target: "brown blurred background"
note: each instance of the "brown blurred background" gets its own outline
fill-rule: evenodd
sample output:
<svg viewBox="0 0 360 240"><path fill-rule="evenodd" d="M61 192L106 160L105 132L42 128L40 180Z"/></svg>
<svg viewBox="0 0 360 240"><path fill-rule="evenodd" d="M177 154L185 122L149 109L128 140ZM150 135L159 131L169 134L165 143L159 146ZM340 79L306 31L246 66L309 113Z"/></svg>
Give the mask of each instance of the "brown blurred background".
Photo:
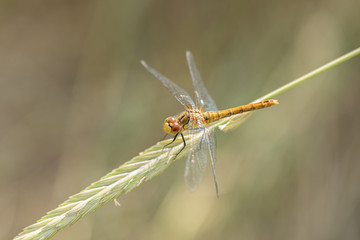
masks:
<svg viewBox="0 0 360 240"><path fill-rule="evenodd" d="M359 0L305 1L237 1L170 1L0 0L0 239L10 239L62 202L162 138L162 120L169 115L180 112L182 108L158 81L138 63L142 59L190 92L192 88L185 57L185 50L191 50L208 89L221 109L247 103L355 48L360 46L360 4ZM119 199L120 207L108 204L57 234L54 239L320 239L360 239L360 107L360 57L357 57L277 97L281 104L273 108L258 112L236 131L218 134L217 172L220 189L220 200L216 198L210 168L196 193L189 193L183 180L184 161L178 161L159 176Z"/></svg>

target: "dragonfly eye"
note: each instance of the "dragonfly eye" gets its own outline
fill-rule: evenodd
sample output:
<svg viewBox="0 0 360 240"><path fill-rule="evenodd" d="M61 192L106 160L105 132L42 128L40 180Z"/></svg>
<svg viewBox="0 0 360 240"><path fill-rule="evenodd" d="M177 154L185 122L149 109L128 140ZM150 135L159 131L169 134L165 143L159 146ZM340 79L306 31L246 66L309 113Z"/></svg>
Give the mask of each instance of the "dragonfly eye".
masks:
<svg viewBox="0 0 360 240"><path fill-rule="evenodd" d="M180 126L177 119L174 117L168 117L167 119L166 117L163 128L166 133L171 134L175 134L180 130Z"/></svg>
<svg viewBox="0 0 360 240"><path fill-rule="evenodd" d="M173 132L178 132L180 129L180 125L176 122L174 123L173 123L171 127Z"/></svg>
<svg viewBox="0 0 360 240"><path fill-rule="evenodd" d="M177 121L178 120L174 117L168 117L166 120L166 122L171 123L176 123Z"/></svg>

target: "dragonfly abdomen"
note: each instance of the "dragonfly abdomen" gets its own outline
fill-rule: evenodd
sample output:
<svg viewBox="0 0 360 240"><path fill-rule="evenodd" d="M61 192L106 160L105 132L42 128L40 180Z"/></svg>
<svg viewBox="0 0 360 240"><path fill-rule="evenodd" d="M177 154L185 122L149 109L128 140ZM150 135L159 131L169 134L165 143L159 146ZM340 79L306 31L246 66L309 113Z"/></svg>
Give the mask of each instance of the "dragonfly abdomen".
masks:
<svg viewBox="0 0 360 240"><path fill-rule="evenodd" d="M212 122L229 116L259 109L270 107L279 103L277 100L269 99L271 100L267 100L263 101L240 106L228 109L217 111L212 111L206 112L204 113L204 117L207 123L211 123Z"/></svg>

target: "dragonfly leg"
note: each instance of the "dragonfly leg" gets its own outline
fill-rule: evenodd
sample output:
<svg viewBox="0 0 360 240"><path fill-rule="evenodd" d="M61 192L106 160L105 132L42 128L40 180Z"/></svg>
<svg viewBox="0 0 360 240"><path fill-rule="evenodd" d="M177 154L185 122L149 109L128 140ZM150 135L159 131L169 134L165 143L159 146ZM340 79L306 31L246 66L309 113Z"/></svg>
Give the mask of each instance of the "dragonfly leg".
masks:
<svg viewBox="0 0 360 240"><path fill-rule="evenodd" d="M186 142L182 133L181 132L182 141L183 139L183 144L184 144L181 150L176 154L174 159L176 159L179 154L183 151L186 146Z"/></svg>
<svg viewBox="0 0 360 240"><path fill-rule="evenodd" d="M170 143L164 145L163 148L163 149L174 142L176 139L179 133L180 132L176 133L176 134L173 139ZM182 135L182 134L181 133L181 135ZM166 138L166 135L165 136Z"/></svg>
<svg viewBox="0 0 360 240"><path fill-rule="evenodd" d="M164 140L168 134L167 133L164 135L165 136L161 138L160 141Z"/></svg>

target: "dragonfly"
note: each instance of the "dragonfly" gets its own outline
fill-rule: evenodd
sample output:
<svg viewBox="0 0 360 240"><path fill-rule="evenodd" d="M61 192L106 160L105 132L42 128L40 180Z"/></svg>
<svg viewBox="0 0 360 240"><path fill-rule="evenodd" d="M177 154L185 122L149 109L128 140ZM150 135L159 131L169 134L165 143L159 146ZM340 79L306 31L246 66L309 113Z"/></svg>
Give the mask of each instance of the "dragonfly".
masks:
<svg viewBox="0 0 360 240"><path fill-rule="evenodd" d="M230 116L259 109L270 107L279 103L276 99L270 99L223 110L218 110L215 102L206 89L195 63L194 58L191 52L187 50L186 57L195 93L195 102L185 90L151 67L143 59L141 63L150 73L160 81L177 100L179 103L185 107L185 111L176 116L167 117L164 122L163 129L166 134L174 135L173 140L168 145L174 142L180 135L183 142L183 148L176 154L175 158L185 147L189 146L189 153L187 157L184 176L186 185L190 191L195 191L203 178L209 155L211 164L217 198L219 195L218 184L215 169L216 156L215 137L215 130L208 128L209 124ZM186 142L183 133L187 130L190 137ZM201 133L200 144L196 139L196 133Z"/></svg>

